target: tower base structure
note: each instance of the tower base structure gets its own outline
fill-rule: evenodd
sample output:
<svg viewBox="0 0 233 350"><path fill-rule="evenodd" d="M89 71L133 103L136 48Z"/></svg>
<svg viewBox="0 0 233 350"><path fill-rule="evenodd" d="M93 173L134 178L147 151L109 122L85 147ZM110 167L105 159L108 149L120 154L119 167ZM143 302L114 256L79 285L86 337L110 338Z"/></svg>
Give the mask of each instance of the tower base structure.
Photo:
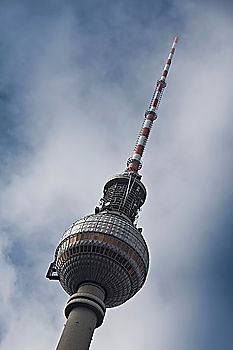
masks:
<svg viewBox="0 0 233 350"><path fill-rule="evenodd" d="M103 288L96 284L86 282L79 287L78 292L72 295L68 301L65 310L65 314L67 318L67 321L58 344L56 350L88 350L90 345L95 328L99 327L103 322L106 309L104 302L105 296L105 292Z"/></svg>

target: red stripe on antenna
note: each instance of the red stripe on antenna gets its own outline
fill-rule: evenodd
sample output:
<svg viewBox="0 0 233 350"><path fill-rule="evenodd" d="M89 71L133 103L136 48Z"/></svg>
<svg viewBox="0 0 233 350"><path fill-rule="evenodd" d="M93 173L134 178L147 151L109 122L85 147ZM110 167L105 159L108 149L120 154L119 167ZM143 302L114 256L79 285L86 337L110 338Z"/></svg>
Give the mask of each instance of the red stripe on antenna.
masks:
<svg viewBox="0 0 233 350"><path fill-rule="evenodd" d="M142 156L144 150L144 146L140 145L137 145L135 149L134 153L138 154Z"/></svg>
<svg viewBox="0 0 233 350"><path fill-rule="evenodd" d="M156 107L158 102L158 99L156 99L158 98L154 99L153 103L153 107ZM153 120L152 118L151 120Z"/></svg>
<svg viewBox="0 0 233 350"><path fill-rule="evenodd" d="M150 129L145 127L145 129L144 127L141 131L141 136L149 137L148 136L150 132Z"/></svg>
<svg viewBox="0 0 233 350"><path fill-rule="evenodd" d="M162 84L160 82L157 87L157 90L161 92L163 88Z"/></svg>
<svg viewBox="0 0 233 350"><path fill-rule="evenodd" d="M147 113L146 119L152 121L154 120L154 114L153 113L149 113L148 115Z"/></svg>

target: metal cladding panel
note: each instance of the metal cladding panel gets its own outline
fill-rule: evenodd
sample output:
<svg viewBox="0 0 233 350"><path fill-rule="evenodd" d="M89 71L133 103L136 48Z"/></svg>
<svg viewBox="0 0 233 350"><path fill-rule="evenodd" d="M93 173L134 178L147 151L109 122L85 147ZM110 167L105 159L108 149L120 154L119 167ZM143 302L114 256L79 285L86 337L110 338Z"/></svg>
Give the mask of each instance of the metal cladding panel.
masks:
<svg viewBox="0 0 233 350"><path fill-rule="evenodd" d="M149 256L147 247L145 241L139 231L129 222L118 214L108 213L98 213L100 214L90 215L83 218L74 223L64 234L57 248L55 256L55 262L61 285L70 295L76 292L80 284L86 281L92 281L102 286L105 290L107 296L105 301L106 307L113 307L121 304L130 298L141 288L145 281L148 270L149 262Z"/></svg>

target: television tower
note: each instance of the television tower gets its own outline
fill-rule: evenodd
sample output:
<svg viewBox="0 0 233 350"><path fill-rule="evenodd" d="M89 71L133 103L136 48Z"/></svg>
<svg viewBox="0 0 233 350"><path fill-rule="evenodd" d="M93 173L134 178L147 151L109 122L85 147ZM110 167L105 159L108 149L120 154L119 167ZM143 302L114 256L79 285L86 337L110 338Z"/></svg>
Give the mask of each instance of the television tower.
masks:
<svg viewBox="0 0 233 350"><path fill-rule="evenodd" d="M71 225L64 233L56 249L54 261L50 265L46 277L52 280L58 280L70 297L65 308L65 314L67 320L56 350L88 350L94 330L102 324L106 308L114 307L122 304L135 295L144 284L149 266L149 255L147 246L142 234L142 228L137 228L135 220L141 207L144 203L146 198L146 189L141 180L141 176L138 172L141 167L141 160L153 123L157 118L157 112L166 84L166 80L179 37L175 37L161 76L156 85L151 102L147 111L131 158L128 159L126 171L112 177L105 184L99 206L95 208L95 213L78 220Z"/></svg>

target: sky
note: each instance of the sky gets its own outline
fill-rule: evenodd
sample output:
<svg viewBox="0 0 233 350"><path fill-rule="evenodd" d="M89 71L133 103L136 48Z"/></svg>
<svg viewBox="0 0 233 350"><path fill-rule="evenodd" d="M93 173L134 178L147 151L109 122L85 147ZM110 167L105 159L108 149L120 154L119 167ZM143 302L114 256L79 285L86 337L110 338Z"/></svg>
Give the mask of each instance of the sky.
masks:
<svg viewBox="0 0 233 350"><path fill-rule="evenodd" d="M102 195L102 188L108 178L124 170L127 159L131 154L156 81L160 76L174 35L180 35L180 40L168 78L168 83L160 106L159 117L154 126L143 159L142 178L149 195L138 220L150 250L150 267L147 280L141 291L125 304L107 311L103 325L95 332L91 350L141 349L180 350L233 350L233 278L232 237L233 217L232 113L233 107L231 66L233 59L232 38L233 34L232 1L167 0L147 1L131 0L109 1L105 0L67 1L0 0L0 218L1 224L0 247L0 350L12 349L23 350L54 350L65 322L63 310L68 297L57 282L50 282L44 278L62 233L76 220L92 212Z"/></svg>

